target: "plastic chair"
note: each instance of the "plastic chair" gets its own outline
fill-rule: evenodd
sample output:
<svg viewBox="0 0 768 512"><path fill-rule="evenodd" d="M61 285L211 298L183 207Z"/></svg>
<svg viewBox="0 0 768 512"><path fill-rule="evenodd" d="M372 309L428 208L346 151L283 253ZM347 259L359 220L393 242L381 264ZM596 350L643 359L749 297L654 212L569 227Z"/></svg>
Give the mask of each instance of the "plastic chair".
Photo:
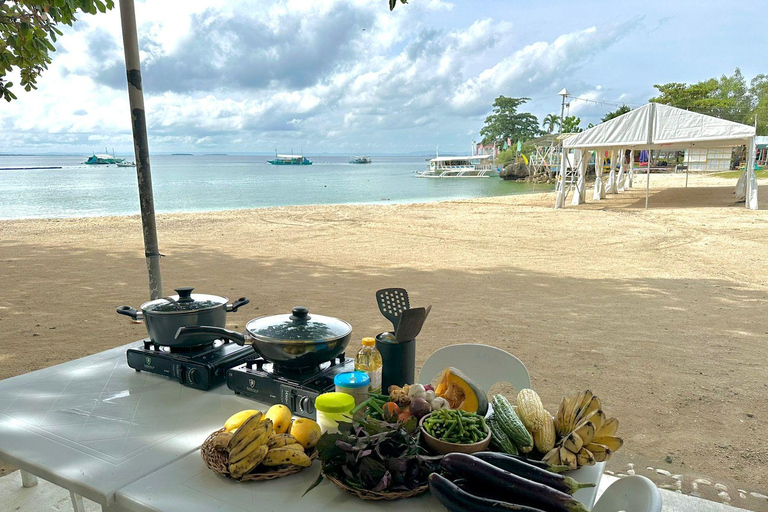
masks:
<svg viewBox="0 0 768 512"><path fill-rule="evenodd" d="M652 481L642 476L636 475L622 478L612 484L607 488L593 508L591 512L615 512L619 511L632 512L662 512L662 498L659 490Z"/></svg>
<svg viewBox="0 0 768 512"><path fill-rule="evenodd" d="M530 388L530 376L524 364L517 358L508 352L492 346L477 344L457 344L444 347L431 354L422 367L417 381L428 384L432 378L449 366L459 369L480 386L487 391L498 382L508 382L518 391L525 388Z"/></svg>

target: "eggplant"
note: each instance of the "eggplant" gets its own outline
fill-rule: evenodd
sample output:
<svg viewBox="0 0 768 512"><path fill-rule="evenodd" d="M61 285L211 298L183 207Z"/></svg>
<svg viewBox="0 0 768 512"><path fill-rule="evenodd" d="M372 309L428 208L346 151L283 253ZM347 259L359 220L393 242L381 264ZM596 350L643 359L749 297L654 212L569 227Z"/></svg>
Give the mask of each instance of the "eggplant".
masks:
<svg viewBox="0 0 768 512"><path fill-rule="evenodd" d="M572 494L578 489L590 487L595 487L594 483L581 483L572 478L545 470L518 459L502 453L490 452L479 452L472 455L499 468L514 474L548 486L565 493Z"/></svg>
<svg viewBox="0 0 768 512"><path fill-rule="evenodd" d="M430 491L435 498L450 512L497 512L505 510L520 512L545 512L541 509L515 504L474 495L462 489L445 477L437 473L431 473L428 479Z"/></svg>
<svg viewBox="0 0 768 512"><path fill-rule="evenodd" d="M510 499L528 506L541 508L551 512L588 512L587 508L568 494L552 488L548 486L511 473L471 455L459 453L451 453L443 457L440 465L452 475L489 488L496 488L497 492L509 493Z"/></svg>

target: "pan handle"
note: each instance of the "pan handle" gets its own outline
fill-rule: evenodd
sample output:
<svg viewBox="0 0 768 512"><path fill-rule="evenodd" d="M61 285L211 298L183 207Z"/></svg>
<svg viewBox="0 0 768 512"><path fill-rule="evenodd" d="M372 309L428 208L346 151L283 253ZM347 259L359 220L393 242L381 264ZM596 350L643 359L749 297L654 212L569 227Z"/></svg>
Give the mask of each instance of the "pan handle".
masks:
<svg viewBox="0 0 768 512"><path fill-rule="evenodd" d="M123 315L131 317L135 321L139 322L143 320L144 316L142 311L139 311L132 307L128 306L119 306L116 310L117 313Z"/></svg>
<svg viewBox="0 0 768 512"><path fill-rule="evenodd" d="M175 340L180 340L187 337L202 334L211 334L216 335L221 339L228 339L240 345L245 345L246 340L244 334L219 327L209 326L183 326L178 329L175 335Z"/></svg>
<svg viewBox="0 0 768 512"><path fill-rule="evenodd" d="M248 304L250 301L250 299L246 297L241 297L233 302L233 303L226 306L226 312L235 312L241 307Z"/></svg>

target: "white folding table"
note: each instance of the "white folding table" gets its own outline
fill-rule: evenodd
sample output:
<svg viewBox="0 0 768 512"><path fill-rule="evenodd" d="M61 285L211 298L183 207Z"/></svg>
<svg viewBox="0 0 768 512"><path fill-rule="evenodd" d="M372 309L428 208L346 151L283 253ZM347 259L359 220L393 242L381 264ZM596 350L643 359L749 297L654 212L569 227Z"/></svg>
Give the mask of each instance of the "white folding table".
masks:
<svg viewBox="0 0 768 512"><path fill-rule="evenodd" d="M320 465L317 461L310 467L297 474L271 481L241 483L221 476L208 469L197 451L117 491L116 501L121 510L132 512L324 512L332 510L336 512L385 511L410 512L445 512L441 504L429 493L417 497L389 502L381 501L364 501L339 489L329 481L324 481L306 495L302 495L315 479L320 471ZM594 503L604 464L600 463L592 467L583 468L569 474L580 481L590 481L596 484L595 488L581 489L574 496L591 509Z"/></svg>
<svg viewBox="0 0 768 512"><path fill-rule="evenodd" d="M99 503L106 512L119 511L114 505L115 493L127 485L197 450L210 432L221 427L222 421L238 410L267 406L235 395L224 385L209 391L191 389L165 377L136 371L126 365L126 350L135 343L62 364L0 381L0 458L20 468L24 486L33 486L39 477L69 490L76 512L82 511L82 496Z"/></svg>

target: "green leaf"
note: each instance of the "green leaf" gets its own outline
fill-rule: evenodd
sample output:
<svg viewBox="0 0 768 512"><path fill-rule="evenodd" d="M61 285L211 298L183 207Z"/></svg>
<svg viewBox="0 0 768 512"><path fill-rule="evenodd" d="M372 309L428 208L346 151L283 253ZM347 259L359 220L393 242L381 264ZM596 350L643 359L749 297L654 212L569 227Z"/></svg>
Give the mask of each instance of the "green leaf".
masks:
<svg viewBox="0 0 768 512"><path fill-rule="evenodd" d="M397 0L389 0L389 7L390 11L394 10L394 9L396 5Z"/></svg>

